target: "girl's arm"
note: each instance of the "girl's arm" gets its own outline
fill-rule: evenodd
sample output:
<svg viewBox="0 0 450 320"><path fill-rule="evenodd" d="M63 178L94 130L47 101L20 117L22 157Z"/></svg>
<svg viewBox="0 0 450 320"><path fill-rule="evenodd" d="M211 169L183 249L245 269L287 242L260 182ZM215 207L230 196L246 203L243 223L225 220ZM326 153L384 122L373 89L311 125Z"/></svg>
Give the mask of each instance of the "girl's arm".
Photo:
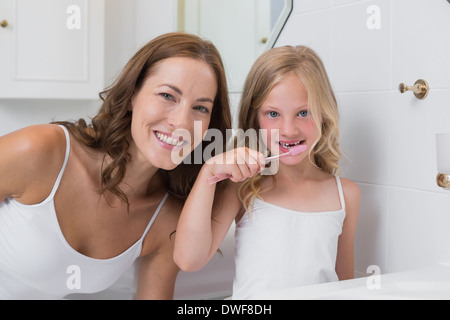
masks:
<svg viewBox="0 0 450 320"><path fill-rule="evenodd" d="M341 178L346 206L346 217L344 221L343 230L339 238L336 266L336 270L339 280L354 279L354 238L359 214L361 194L359 188L356 184L349 180Z"/></svg>
<svg viewBox="0 0 450 320"><path fill-rule="evenodd" d="M265 162L262 154L247 148L238 148L210 159L202 168L184 206L179 220L175 237L174 260L183 271L196 271L202 268L211 258L217 250L225 237L230 226L241 208L241 204L237 193L238 183L231 183L227 188L216 193L216 184L210 185L206 179L218 174L230 174L232 182L239 182L252 176L264 168Z"/></svg>

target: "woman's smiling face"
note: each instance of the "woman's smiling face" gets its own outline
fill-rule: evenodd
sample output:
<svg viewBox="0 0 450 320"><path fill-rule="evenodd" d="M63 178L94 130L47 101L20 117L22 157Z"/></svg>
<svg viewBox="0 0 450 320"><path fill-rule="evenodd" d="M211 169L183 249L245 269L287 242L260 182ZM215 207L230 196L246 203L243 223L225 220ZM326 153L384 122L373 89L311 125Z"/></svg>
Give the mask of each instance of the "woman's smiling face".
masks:
<svg viewBox="0 0 450 320"><path fill-rule="evenodd" d="M294 164L298 163L308 155L310 147L313 146L318 137L318 130L310 112L310 108L308 104L308 94L303 84L294 73L289 73L284 75L282 80L274 86L258 111L258 119L260 128L268 130L268 138L267 145L272 154L279 154L288 152L293 147L299 145L307 145L308 149L296 156L280 158L280 161L287 164ZM274 130L278 130L278 134L273 134Z"/></svg>
<svg viewBox="0 0 450 320"><path fill-rule="evenodd" d="M181 149L191 151L201 142L204 134L208 128L217 91L217 80L213 70L205 61L182 57L173 57L161 61L153 67L150 74L144 82L141 88L133 97L131 106L132 116L131 133L139 153L145 160L156 167L168 170L174 169L179 163L172 161L171 153ZM194 137L194 122L197 128L201 128L201 132L195 132L199 137Z"/></svg>

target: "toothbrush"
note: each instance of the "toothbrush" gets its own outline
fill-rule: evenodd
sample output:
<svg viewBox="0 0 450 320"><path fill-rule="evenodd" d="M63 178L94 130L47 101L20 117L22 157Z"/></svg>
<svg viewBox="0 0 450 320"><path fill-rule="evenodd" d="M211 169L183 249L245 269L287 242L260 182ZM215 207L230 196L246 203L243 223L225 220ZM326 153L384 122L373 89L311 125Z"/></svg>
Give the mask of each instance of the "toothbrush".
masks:
<svg viewBox="0 0 450 320"><path fill-rule="evenodd" d="M281 154L265 158L266 162L269 162L277 159L281 157L290 156L295 156L303 152L307 149L307 145L299 145L290 149L288 152ZM227 174L218 174L207 179L209 184L214 184L220 181L227 179L231 177L231 175Z"/></svg>
<svg viewBox="0 0 450 320"><path fill-rule="evenodd" d="M265 158L266 162L268 162L277 159L281 157L290 156L295 156L303 152L307 149L307 146L305 145L297 145L299 146L292 147L288 152L281 154Z"/></svg>

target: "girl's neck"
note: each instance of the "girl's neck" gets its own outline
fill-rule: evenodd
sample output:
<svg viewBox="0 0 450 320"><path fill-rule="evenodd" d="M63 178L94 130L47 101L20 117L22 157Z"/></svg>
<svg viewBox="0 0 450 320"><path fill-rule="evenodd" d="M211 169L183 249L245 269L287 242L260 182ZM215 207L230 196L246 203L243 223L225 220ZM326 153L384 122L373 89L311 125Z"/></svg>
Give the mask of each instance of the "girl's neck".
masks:
<svg viewBox="0 0 450 320"><path fill-rule="evenodd" d="M303 161L296 165L286 165L280 162L279 172L275 175L275 179L278 183L287 182L291 183L292 182L297 182L301 180L309 179L313 179L318 176L322 171L310 162L306 157Z"/></svg>

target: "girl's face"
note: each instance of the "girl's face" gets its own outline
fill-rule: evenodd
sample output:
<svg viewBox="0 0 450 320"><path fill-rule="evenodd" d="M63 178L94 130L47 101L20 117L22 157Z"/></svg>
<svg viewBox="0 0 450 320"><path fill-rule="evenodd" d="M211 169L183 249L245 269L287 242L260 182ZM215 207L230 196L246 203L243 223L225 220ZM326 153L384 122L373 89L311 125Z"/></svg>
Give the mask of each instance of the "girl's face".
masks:
<svg viewBox="0 0 450 320"><path fill-rule="evenodd" d="M295 74L289 73L271 90L267 98L258 110L258 118L260 129L267 129L267 146L273 155L289 152L292 147L299 145L307 145L308 149L296 156L284 157L280 158L280 162L285 164L292 165L300 163L303 159L307 158L311 148L318 137L318 130L310 112L308 104L308 94L303 84Z"/></svg>
<svg viewBox="0 0 450 320"><path fill-rule="evenodd" d="M147 162L150 162L153 166L167 170L173 169L180 163L173 160L172 152L178 154L181 149L186 157L201 141L208 127L218 86L214 71L206 62L184 57L174 57L163 60L154 66L150 76L144 82L141 89L133 97L131 106L132 114L131 134L139 152ZM194 138L194 122L196 130Z"/></svg>

